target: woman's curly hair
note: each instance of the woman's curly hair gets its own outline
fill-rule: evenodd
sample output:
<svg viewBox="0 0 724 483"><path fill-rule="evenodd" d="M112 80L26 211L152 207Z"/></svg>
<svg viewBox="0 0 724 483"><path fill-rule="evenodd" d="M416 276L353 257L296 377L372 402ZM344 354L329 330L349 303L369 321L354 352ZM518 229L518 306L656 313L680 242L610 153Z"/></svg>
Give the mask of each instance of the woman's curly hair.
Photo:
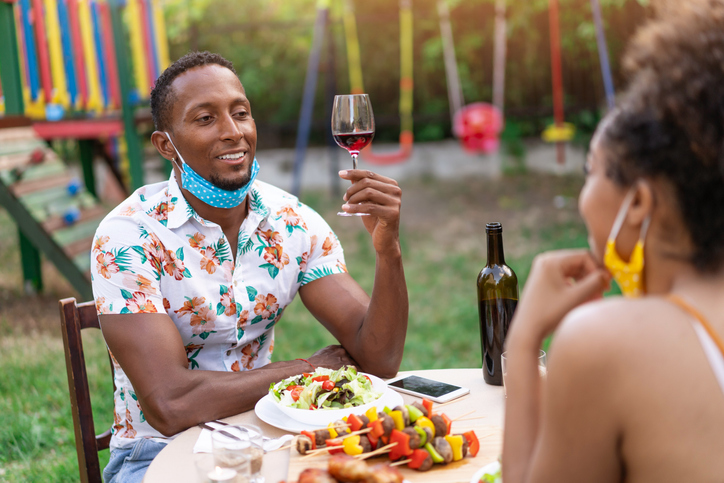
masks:
<svg viewBox="0 0 724 483"><path fill-rule="evenodd" d="M641 28L628 48L622 65L631 82L603 131L602 138L613 154L607 161L607 174L620 186L630 186L639 177L666 179L676 192L676 202L694 245L691 261L698 271L712 273L724 266L724 0L686 0L659 4L659 17Z"/></svg>

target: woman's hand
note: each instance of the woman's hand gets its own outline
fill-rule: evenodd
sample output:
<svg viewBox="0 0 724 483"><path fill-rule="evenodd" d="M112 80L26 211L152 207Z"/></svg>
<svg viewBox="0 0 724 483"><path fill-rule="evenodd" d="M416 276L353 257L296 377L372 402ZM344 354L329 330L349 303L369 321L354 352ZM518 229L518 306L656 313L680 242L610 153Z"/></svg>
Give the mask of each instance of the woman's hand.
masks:
<svg viewBox="0 0 724 483"><path fill-rule="evenodd" d="M600 297L609 288L611 276L606 270L598 266L589 251L583 250L561 250L538 255L534 260L524 293L518 306L511 327L510 341L524 337L537 347L548 334L554 331L565 315L579 305Z"/></svg>
<svg viewBox="0 0 724 483"><path fill-rule="evenodd" d="M371 234L374 248L378 254L400 256L399 237L399 226L401 202L401 190L395 180L380 175L367 170L346 170L339 173L341 178L352 181L352 184L344 196L345 203L341 208L347 213L367 213L372 216L365 216L361 217L367 230Z"/></svg>

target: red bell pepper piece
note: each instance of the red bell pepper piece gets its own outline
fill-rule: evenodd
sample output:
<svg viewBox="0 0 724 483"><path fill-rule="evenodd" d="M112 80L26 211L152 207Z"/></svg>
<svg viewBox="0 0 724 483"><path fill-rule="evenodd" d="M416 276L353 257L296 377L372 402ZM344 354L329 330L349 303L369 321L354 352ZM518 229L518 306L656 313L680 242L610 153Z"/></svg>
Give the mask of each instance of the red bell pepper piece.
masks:
<svg viewBox="0 0 724 483"><path fill-rule="evenodd" d="M350 429L352 432L361 430L364 426L364 422L356 415L354 414L350 414L352 415L348 416L347 422L350 426Z"/></svg>
<svg viewBox="0 0 724 483"><path fill-rule="evenodd" d="M301 431L301 434L306 436L310 438L312 443L312 447L311 448L312 450L317 449L316 446L316 437L314 433L309 431Z"/></svg>
<svg viewBox="0 0 724 483"><path fill-rule="evenodd" d="M479 441L474 431L472 430L467 432L463 433L463 437L464 436L468 442L468 453L473 457L475 457L479 451L480 447Z"/></svg>
<svg viewBox="0 0 724 483"><path fill-rule="evenodd" d="M422 449L415 449L410 457L410 461L407 466L412 469L419 469L424 461L428 458L429 454L426 450Z"/></svg>
<svg viewBox="0 0 724 483"><path fill-rule="evenodd" d="M373 450L377 448L380 437L384 435L384 430L381 419L376 419L378 420L373 421L368 424L368 428L372 429L367 435L370 442Z"/></svg>
<svg viewBox="0 0 724 483"><path fill-rule="evenodd" d="M327 375L323 375L315 377L312 380L316 382L325 381L329 380L329 376Z"/></svg>
<svg viewBox="0 0 724 483"><path fill-rule="evenodd" d="M424 398L422 400L422 405L427 409L428 413L427 417L430 418L433 414L432 410L433 406L433 402Z"/></svg>
<svg viewBox="0 0 724 483"><path fill-rule="evenodd" d="M302 376L306 378L306 377L310 377L314 374L310 373L303 373Z"/></svg>
<svg viewBox="0 0 724 483"><path fill-rule="evenodd" d="M402 457L411 455L413 452L409 445L410 436L404 432L393 429L389 438L390 442L389 444L398 443L392 447L390 453L389 452L390 459L394 461Z"/></svg>
<svg viewBox="0 0 724 483"><path fill-rule="evenodd" d="M441 416L447 427L447 433L445 433L450 435L452 422L449 417L448 418L445 414L441 414ZM443 436L441 435L435 435L438 436Z"/></svg>
<svg viewBox="0 0 724 483"><path fill-rule="evenodd" d="M343 439L326 439L326 447L329 448L327 452L331 455L344 452L343 443Z"/></svg>

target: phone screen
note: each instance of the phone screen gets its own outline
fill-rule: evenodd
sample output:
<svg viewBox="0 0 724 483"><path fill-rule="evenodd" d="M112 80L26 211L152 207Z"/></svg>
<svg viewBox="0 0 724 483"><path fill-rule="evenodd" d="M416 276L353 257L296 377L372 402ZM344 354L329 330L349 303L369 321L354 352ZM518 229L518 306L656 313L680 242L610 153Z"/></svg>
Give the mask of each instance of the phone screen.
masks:
<svg viewBox="0 0 724 483"><path fill-rule="evenodd" d="M413 375L405 377L402 379L389 383L388 385L419 393L433 397L439 397L460 389L460 387L453 385L428 379Z"/></svg>

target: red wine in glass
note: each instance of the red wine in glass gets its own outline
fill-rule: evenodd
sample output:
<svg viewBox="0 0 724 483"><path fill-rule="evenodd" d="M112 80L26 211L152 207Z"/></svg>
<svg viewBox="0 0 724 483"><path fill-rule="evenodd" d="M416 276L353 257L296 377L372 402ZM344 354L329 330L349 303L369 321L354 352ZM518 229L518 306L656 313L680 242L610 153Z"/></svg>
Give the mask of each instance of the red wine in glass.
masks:
<svg viewBox="0 0 724 483"><path fill-rule="evenodd" d="M361 150L371 143L374 136L374 131L363 132L340 134L334 134L333 136L336 143L341 147L349 151L352 156L358 155Z"/></svg>
<svg viewBox="0 0 724 483"><path fill-rule="evenodd" d="M332 133L336 143L350 153L353 163L353 169L357 169L357 158L360 151L371 143L375 131L374 118L368 94L354 94L352 95L341 95L335 96L331 123ZM356 213L338 212L339 216L364 216L368 213Z"/></svg>

